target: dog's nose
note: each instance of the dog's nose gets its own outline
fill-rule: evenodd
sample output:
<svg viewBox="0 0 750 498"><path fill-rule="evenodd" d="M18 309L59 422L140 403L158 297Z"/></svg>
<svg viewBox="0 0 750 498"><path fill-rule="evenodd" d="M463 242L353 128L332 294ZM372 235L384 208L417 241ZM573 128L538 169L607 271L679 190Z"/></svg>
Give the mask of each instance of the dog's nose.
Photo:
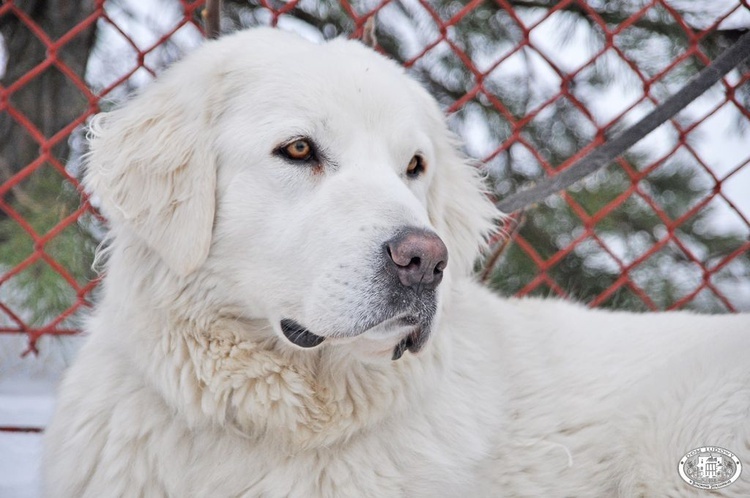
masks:
<svg viewBox="0 0 750 498"><path fill-rule="evenodd" d="M448 259L448 251L442 240L434 233L423 229L413 228L407 228L386 242L385 247L388 257L388 264L390 269L395 272L403 286L413 288L418 291L429 289L435 289L441 281Z"/></svg>

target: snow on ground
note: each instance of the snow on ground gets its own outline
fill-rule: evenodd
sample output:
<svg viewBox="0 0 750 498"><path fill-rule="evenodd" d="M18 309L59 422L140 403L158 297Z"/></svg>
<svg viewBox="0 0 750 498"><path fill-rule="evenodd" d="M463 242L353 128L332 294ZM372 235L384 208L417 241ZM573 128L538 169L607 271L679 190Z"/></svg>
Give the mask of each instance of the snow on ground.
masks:
<svg viewBox="0 0 750 498"><path fill-rule="evenodd" d="M39 468L41 452L41 435L32 433L0 432L0 497L7 498L35 498L40 496L39 481Z"/></svg>
<svg viewBox="0 0 750 498"><path fill-rule="evenodd" d="M39 466L41 458L41 434L28 432L10 432L0 431L0 498L30 498L39 496ZM48 422L54 405L53 386L49 384L44 385L17 378L11 386L0 380L0 426L27 427L44 427Z"/></svg>
<svg viewBox="0 0 750 498"><path fill-rule="evenodd" d="M70 362L70 358L80 342L80 338L60 340L46 337L40 345L41 355L20 356L28 344L23 336L1 335L0 340L0 427L25 427L42 428L47 425L53 412L56 388L62 373ZM42 449L42 434L32 432L12 432L0 431L0 498L35 498L40 496L40 484L39 473Z"/></svg>

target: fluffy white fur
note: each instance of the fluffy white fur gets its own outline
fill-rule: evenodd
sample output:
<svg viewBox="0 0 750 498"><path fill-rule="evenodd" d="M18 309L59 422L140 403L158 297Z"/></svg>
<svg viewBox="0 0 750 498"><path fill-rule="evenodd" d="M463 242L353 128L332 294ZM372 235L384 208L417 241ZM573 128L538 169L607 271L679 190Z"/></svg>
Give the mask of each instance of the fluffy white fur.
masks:
<svg viewBox="0 0 750 498"><path fill-rule="evenodd" d="M122 108L98 118L93 125L86 183L111 221L112 235L102 299L87 327L90 337L62 384L56 415L46 434L44 489L49 497L295 497L704 496L680 480L677 467L682 454L701 445L725 446L750 467L750 315L703 316L687 313L639 314L599 311L560 301L498 298L473 281L472 266L497 214L483 193L479 176L459 155L435 101L396 65L356 42L339 39L319 46L279 31L260 28L207 43ZM381 325L356 336L350 334L384 298L372 282L379 246L404 225L432 229L444 240L451 258L438 294L439 307L430 340L422 352L389 359L404 330ZM272 152L282 143L299 136L314 137L327 158L318 168L291 164ZM290 316L328 338L320 347L303 351L280 335L279 319ZM750 497L750 473L746 470L737 482L713 495ZM406 178L405 167L418 150L429 165L421 178Z"/></svg>

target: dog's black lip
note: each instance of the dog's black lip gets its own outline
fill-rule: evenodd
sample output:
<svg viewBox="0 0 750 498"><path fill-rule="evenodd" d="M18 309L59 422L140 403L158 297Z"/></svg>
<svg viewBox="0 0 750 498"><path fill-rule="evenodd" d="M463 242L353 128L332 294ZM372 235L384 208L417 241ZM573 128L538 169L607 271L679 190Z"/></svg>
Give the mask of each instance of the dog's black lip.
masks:
<svg viewBox="0 0 750 498"><path fill-rule="evenodd" d="M407 315L399 318L399 323L402 325L414 326L419 324L419 319L417 316L413 315Z"/></svg>
<svg viewBox="0 0 750 498"><path fill-rule="evenodd" d="M423 336L423 332L421 328L416 328L415 330L399 342L394 349L392 357L393 361L399 360L407 350L413 353L419 352L425 344L426 340Z"/></svg>
<svg viewBox="0 0 750 498"><path fill-rule="evenodd" d="M396 361L400 359L408 348L407 344L408 338L405 338L397 344L394 350L392 357L392 361Z"/></svg>
<svg viewBox="0 0 750 498"><path fill-rule="evenodd" d="M297 322L286 318L281 320L280 324L283 333L288 340L299 347L306 348L311 348L320 345L326 338L313 333Z"/></svg>

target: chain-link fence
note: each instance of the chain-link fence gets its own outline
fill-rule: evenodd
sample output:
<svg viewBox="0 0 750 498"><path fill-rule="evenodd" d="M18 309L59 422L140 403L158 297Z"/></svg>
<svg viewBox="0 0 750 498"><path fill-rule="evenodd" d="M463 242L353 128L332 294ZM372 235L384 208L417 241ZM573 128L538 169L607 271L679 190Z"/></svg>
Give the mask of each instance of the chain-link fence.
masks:
<svg viewBox="0 0 750 498"><path fill-rule="evenodd" d="M689 2L669 1L582 1L511 0L456 2L440 1L225 2L223 30L261 24L277 25L320 40L342 35L359 36L368 17L377 16L379 50L401 62L430 89L449 113L451 126L465 139L468 153L482 160L499 198L544 176L555 174L665 99L750 27L750 7L746 1ZM513 241L498 243L483 273L490 284L509 294L554 294L584 299L592 305L644 309L696 308L713 311L750 310L750 130L750 71L742 65L693 104L602 172L516 216L505 227ZM79 165L84 141L80 130L88 117L117 103L201 41L201 1L127 2L39 2L6 0L0 7L0 78L0 333L27 334L32 352L41 336L77 333L76 313L89 304L98 280L89 268L104 225L81 191Z"/></svg>

